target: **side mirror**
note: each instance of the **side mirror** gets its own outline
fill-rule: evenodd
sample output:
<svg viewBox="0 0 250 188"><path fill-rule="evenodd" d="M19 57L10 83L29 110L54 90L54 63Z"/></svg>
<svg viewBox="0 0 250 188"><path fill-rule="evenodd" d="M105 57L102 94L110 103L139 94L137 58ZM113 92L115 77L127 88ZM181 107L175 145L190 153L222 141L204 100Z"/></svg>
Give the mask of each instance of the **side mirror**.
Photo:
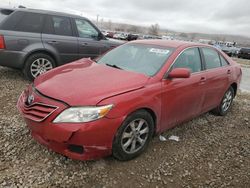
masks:
<svg viewBox="0 0 250 188"><path fill-rule="evenodd" d="M168 75L168 78L189 78L191 73L189 69L185 68L177 68L173 69Z"/></svg>
<svg viewBox="0 0 250 188"><path fill-rule="evenodd" d="M105 39L105 36L100 32L99 31L97 38L99 40Z"/></svg>

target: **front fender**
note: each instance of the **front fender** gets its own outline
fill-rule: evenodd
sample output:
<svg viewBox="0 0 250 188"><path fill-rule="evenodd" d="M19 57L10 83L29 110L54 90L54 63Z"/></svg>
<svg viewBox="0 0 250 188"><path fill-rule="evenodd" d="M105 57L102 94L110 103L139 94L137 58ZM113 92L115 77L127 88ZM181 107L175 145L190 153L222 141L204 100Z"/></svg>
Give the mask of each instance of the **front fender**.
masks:
<svg viewBox="0 0 250 188"><path fill-rule="evenodd" d="M98 105L100 105L113 104L114 106L109 113L108 112L107 118L118 118L123 117L124 119L131 113L140 109L148 109L152 110L155 114L156 118L156 130L159 130L159 126L158 126L161 119L161 85L162 84L158 83L156 84L146 85L146 86L140 89L125 93L105 99L98 103Z"/></svg>

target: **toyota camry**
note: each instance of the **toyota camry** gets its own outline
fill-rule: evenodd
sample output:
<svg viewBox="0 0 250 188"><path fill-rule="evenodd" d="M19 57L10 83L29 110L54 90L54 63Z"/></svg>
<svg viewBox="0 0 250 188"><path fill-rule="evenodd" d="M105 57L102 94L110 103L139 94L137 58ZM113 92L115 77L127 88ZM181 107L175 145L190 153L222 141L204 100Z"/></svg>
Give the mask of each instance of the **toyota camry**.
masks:
<svg viewBox="0 0 250 188"><path fill-rule="evenodd" d="M153 136L206 112L211 111L218 115L225 116L230 109L240 83L242 73L239 65L221 51L207 45L186 42L157 40L142 40L127 43L112 50L95 60L87 59L81 59L72 63L56 68L41 75L21 94L17 105L19 110L26 122L34 139L56 152L71 158L81 160L91 160L100 158L105 156L112 155L119 160L129 160L136 157L146 150Z"/></svg>

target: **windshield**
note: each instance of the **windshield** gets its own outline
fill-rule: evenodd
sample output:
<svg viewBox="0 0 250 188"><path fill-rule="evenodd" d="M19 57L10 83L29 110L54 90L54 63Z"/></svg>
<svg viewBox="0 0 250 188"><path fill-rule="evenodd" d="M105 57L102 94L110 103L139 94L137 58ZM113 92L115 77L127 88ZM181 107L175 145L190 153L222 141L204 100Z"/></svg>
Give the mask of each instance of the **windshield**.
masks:
<svg viewBox="0 0 250 188"><path fill-rule="evenodd" d="M103 56L98 60L97 61L98 64L105 64L112 67L144 74L148 76L152 76L156 74L161 68L164 64L169 56L170 56L174 49L172 48L167 48L159 46L154 45L136 44L126 44L121 46L114 49Z"/></svg>

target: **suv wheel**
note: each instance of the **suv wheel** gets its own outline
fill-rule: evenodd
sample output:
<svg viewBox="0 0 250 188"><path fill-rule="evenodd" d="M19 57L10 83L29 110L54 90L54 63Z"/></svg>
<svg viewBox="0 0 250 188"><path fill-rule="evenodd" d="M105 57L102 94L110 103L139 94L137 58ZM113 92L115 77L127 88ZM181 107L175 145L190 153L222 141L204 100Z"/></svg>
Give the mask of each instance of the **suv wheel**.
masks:
<svg viewBox="0 0 250 188"><path fill-rule="evenodd" d="M23 69L23 72L27 79L28 79L31 81L32 81L37 77L42 74L54 68L55 67L55 63L54 59L49 56L49 55L41 53L36 53L38 54L34 54L29 57L28 58L25 63L25 65Z"/></svg>
<svg viewBox="0 0 250 188"><path fill-rule="evenodd" d="M113 156L119 160L124 161L130 160L136 157L142 153L147 147L152 137L154 128L154 122L150 114L144 110L140 110L140 111L135 112L127 117L119 129L114 140L113 145Z"/></svg>

